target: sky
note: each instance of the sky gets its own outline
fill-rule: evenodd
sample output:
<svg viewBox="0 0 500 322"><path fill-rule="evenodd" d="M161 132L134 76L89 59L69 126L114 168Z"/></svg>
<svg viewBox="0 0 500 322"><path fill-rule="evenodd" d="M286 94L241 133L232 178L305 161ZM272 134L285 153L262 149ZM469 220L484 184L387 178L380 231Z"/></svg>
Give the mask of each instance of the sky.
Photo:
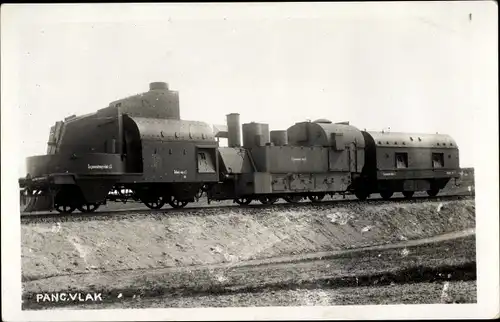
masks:
<svg viewBox="0 0 500 322"><path fill-rule="evenodd" d="M333 3L313 4L168 4L48 5L2 6L2 97L2 123L7 120L14 129L5 135L2 124L2 144L6 136L14 136L19 178L25 175L24 158L45 153L50 127L67 116L93 112L120 98L147 91L150 82L165 81L171 89L179 91L181 118L224 125L227 113L240 113L242 123L254 121L268 123L271 129L285 129L297 122L325 118L335 121L348 121L359 129L376 130L389 129L394 132L447 133L455 139L461 150L461 167L475 166L478 155L477 141L488 138L478 133L485 126L483 120L498 121L498 26L496 2L470 2Z"/></svg>

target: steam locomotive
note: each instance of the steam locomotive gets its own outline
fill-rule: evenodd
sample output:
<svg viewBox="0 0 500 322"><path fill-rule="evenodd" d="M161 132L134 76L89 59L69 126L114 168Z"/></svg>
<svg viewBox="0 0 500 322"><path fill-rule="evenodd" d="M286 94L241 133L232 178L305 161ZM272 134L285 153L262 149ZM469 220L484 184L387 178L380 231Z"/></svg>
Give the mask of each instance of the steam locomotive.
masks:
<svg viewBox="0 0 500 322"><path fill-rule="evenodd" d="M362 131L346 122L334 123L326 119L296 123L287 129L270 131L268 124L251 122L241 125L239 114L228 114L226 126L214 127L204 122L180 120L179 95L163 82L150 83L149 91L112 102L106 107L87 115L69 117L51 127L46 155L30 156L26 159L27 176L18 180L26 212L57 209L61 213L71 213L77 209L82 212L92 212L109 200L125 202L132 199L143 203L151 209L159 209L168 203L171 207L180 208L198 199L200 192L205 192L208 200L233 200L243 206L255 200L271 205L281 198L291 203L307 198L313 202L319 202L327 195L352 193L361 201L376 193L388 200L397 191L409 199L416 191L426 191L428 195L435 196L451 179L459 177L459 150L454 140L448 135L438 134L391 133ZM227 138L228 147L220 147L219 138Z"/></svg>

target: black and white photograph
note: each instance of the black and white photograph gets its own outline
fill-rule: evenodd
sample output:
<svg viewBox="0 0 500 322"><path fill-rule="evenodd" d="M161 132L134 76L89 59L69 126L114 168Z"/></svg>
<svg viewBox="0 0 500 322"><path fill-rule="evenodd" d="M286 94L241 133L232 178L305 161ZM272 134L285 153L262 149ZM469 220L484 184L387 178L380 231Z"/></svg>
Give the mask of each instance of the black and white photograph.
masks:
<svg viewBox="0 0 500 322"><path fill-rule="evenodd" d="M7 4L1 6L2 190L2 314L5 321L144 320L238 320L490 318L499 317L498 86L498 4L492 1L365 2Z"/></svg>

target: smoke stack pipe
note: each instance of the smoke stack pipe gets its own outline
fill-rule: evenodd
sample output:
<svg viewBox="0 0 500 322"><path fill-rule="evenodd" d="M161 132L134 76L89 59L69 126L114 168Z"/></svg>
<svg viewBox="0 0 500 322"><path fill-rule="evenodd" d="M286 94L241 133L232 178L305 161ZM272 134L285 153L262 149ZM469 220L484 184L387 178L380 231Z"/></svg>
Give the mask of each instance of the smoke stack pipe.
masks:
<svg viewBox="0 0 500 322"><path fill-rule="evenodd" d="M237 113L232 113L227 115L226 114L227 119L228 137L228 147L241 147L241 136L240 115Z"/></svg>
<svg viewBox="0 0 500 322"><path fill-rule="evenodd" d="M270 137L271 143L272 143L276 146L284 146L288 145L288 134L286 130L273 130L275 131L270 131Z"/></svg>

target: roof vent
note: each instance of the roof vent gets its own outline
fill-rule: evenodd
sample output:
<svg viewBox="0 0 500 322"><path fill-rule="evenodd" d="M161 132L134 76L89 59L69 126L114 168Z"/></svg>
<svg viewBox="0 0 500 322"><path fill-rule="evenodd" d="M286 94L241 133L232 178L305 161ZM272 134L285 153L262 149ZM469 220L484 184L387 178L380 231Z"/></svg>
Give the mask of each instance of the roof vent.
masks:
<svg viewBox="0 0 500 322"><path fill-rule="evenodd" d="M165 82L153 82L149 84L149 89L152 90L168 90L168 84Z"/></svg>
<svg viewBox="0 0 500 322"><path fill-rule="evenodd" d="M317 123L330 124L333 122L327 119L318 119L314 121L313 122L313 123Z"/></svg>

